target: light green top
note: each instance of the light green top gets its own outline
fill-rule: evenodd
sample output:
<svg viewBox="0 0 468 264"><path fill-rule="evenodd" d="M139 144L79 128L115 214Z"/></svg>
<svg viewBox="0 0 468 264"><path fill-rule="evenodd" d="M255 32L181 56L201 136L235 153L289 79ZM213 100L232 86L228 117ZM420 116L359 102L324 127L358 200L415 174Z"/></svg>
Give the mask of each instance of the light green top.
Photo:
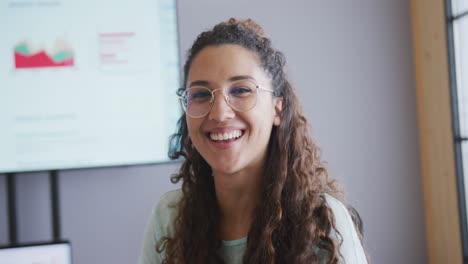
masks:
<svg viewBox="0 0 468 264"><path fill-rule="evenodd" d="M155 251L156 245L160 238L166 236L171 237L174 232L173 222L177 214L177 204L180 199L182 194L181 190L176 190L165 193L156 205L149 220L146 230L142 251L140 257L139 264L158 264L162 263L163 256ZM336 227L343 239L340 249L342 257L339 262L341 264L366 264L367 262L363 249L351 218L345 206L335 198L325 193L326 203L332 210L335 217ZM247 236L238 240L222 241L221 254L226 264L241 264L247 242ZM320 263L326 263L326 257L318 252ZM338 240L336 233L334 229L330 234L331 239Z"/></svg>

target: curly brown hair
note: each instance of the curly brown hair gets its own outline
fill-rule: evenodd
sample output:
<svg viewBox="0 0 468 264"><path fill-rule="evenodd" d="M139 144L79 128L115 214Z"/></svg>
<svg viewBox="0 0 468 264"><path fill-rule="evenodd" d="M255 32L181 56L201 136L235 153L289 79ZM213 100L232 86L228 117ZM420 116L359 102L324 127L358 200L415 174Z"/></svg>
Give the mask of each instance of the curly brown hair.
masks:
<svg viewBox="0 0 468 264"><path fill-rule="evenodd" d="M184 87L193 60L201 50L208 46L231 44L239 45L257 54L262 67L271 78L275 96L284 98L284 105L281 115L281 125L273 127L269 141L263 179L267 184L262 185L261 198L248 234L247 246L243 259L243 263L318 263L318 250L326 254L328 263L337 263L340 255L339 248L341 241L334 241L329 236L331 231L336 230L334 215L326 203L324 192L336 197L339 193L333 180L330 180L326 169L320 157L320 150L311 138L308 124L294 90L285 73L285 56L273 48L271 42L265 35L261 27L251 20L237 20L232 18L228 21L218 24L213 29L200 34L189 51L184 68ZM172 136L169 154L172 159L185 158L178 173L171 177L171 182L176 183L182 180L182 197L178 205L178 215L174 224L175 231L173 237L165 237L160 240L157 247L158 252L165 252L165 263L224 263L220 253L221 241L219 234L220 209L217 202L211 168L193 145L189 136L184 113L178 123L178 132ZM185 89L181 88L179 93Z"/></svg>

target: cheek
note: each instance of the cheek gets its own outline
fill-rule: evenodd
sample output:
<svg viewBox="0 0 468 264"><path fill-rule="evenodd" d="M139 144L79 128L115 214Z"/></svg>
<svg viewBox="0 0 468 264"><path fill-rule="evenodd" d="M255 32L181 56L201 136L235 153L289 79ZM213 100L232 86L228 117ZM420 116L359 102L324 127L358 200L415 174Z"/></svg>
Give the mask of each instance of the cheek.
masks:
<svg viewBox="0 0 468 264"><path fill-rule="evenodd" d="M198 121L191 118L187 118L186 121L188 132L190 138L196 137L196 134L199 129L200 125Z"/></svg>
<svg viewBox="0 0 468 264"><path fill-rule="evenodd" d="M249 121L248 121L251 127L253 135L256 137L262 138L267 137L269 136L273 125L273 119L272 119L270 114L266 112L262 112L250 117Z"/></svg>
<svg viewBox="0 0 468 264"><path fill-rule="evenodd" d="M190 137L192 137L195 130L196 130L196 126L195 122L194 122L188 118L187 119L186 117L185 122L187 125L188 132Z"/></svg>
<svg viewBox="0 0 468 264"><path fill-rule="evenodd" d="M263 109L264 111L259 112L251 121L252 127L253 125L255 135L260 138L264 141L268 141L269 137L270 137L272 128L274 125L274 114L269 108L267 109Z"/></svg>
<svg viewBox="0 0 468 264"><path fill-rule="evenodd" d="M271 103L266 102L262 102L264 103L258 107L257 111L254 112L254 116L252 116L252 121L254 124L258 124L263 129L269 130L270 128L269 127L274 125L274 122L275 110Z"/></svg>

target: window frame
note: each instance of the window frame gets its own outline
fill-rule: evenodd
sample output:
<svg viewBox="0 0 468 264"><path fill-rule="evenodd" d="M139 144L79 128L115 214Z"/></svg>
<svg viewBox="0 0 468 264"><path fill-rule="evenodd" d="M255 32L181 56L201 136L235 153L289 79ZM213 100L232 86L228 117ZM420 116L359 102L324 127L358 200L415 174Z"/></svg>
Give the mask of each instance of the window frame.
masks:
<svg viewBox="0 0 468 264"><path fill-rule="evenodd" d="M452 121L454 143L455 163L456 170L458 202L460 223L460 227L463 258L463 263L468 263L468 232L467 205L465 185L462 144L464 143L468 143L468 137L461 135L460 121L458 89L457 74L457 70L454 29L454 23L461 18L468 19L468 9L459 14L454 14L452 6L452 0L445 0L446 32L447 30L447 47L449 67L449 79L451 95Z"/></svg>
<svg viewBox="0 0 468 264"><path fill-rule="evenodd" d="M446 0L411 0L411 12L413 49L417 102L420 154L421 170L424 199L428 263L448 263L461 264L463 260L462 240L459 193L457 181L456 148L454 142L454 131L453 112L452 95L449 66L448 37L446 9Z"/></svg>

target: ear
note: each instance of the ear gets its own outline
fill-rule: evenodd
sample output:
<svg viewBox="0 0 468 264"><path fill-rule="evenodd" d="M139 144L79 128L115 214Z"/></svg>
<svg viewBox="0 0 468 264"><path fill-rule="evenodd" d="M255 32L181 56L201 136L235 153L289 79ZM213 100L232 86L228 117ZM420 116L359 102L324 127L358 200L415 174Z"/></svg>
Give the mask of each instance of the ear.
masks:
<svg viewBox="0 0 468 264"><path fill-rule="evenodd" d="M275 112L273 121L273 125L278 126L280 125L281 121L281 115L283 108L284 102L284 98L282 97L275 97L274 100L274 105L275 103L274 109L275 107Z"/></svg>

